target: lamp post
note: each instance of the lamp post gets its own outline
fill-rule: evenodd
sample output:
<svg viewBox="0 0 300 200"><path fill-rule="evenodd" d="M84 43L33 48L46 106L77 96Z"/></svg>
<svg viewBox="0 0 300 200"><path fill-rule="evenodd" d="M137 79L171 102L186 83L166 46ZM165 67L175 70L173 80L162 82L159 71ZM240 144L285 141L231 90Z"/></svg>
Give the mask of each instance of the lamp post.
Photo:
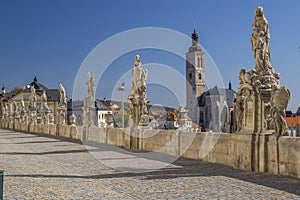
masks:
<svg viewBox="0 0 300 200"><path fill-rule="evenodd" d="M123 81L121 85L118 89L118 91L121 91L122 93L122 102L121 106L122 110L122 128L124 128L124 98L125 84Z"/></svg>

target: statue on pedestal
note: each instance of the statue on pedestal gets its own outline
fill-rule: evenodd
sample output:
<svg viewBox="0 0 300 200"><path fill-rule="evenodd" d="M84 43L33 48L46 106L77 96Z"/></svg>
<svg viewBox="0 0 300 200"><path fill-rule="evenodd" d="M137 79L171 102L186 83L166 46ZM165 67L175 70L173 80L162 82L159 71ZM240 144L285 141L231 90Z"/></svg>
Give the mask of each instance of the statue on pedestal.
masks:
<svg viewBox="0 0 300 200"><path fill-rule="evenodd" d="M73 112L72 114L69 118L69 119L71 126L77 126L75 125L76 121L76 117Z"/></svg>
<svg viewBox="0 0 300 200"><path fill-rule="evenodd" d="M43 93L41 97L42 105L42 123L44 124L48 124L49 122L49 114L50 110L47 104L47 100L46 91L43 91Z"/></svg>
<svg viewBox="0 0 300 200"><path fill-rule="evenodd" d="M83 116L83 125L94 126L95 126L96 111L95 108L95 84L94 75L92 75L89 71L87 74L87 92L88 96L84 99Z"/></svg>
<svg viewBox="0 0 300 200"><path fill-rule="evenodd" d="M87 84L88 97L93 101L94 101L95 97L95 82L93 73L92 76L89 71L87 74L88 79Z"/></svg>
<svg viewBox="0 0 300 200"><path fill-rule="evenodd" d="M1 108L1 115L2 113L1 118L1 123L5 123L6 121L6 117L7 113L5 103L2 103Z"/></svg>
<svg viewBox="0 0 300 200"><path fill-rule="evenodd" d="M270 62L270 50L269 45L270 35L268 22L265 17L262 7L257 7L255 13L255 17L254 21L252 25L253 32L250 39L252 45L252 49L254 53L254 56L256 63L255 69L257 77L255 79L260 82L259 89L266 89L271 90L273 86L279 87L279 74L275 73Z"/></svg>
<svg viewBox="0 0 300 200"><path fill-rule="evenodd" d="M270 35L268 22L265 17L262 7L257 7L255 11L255 17L252 26L253 32L250 38L256 64L254 68L248 72L242 69L239 76L240 84L238 91L238 95L234 101L234 108L235 116L236 132L245 131L243 132L258 133L265 132L274 128L275 128L275 133L279 135L286 133L285 119L285 109L290 97L288 90L284 87L280 88L280 75L273 70L270 60L270 50L269 45Z"/></svg>
<svg viewBox="0 0 300 200"><path fill-rule="evenodd" d="M14 100L13 103L13 111L14 119L14 123L19 122L20 122L20 118L18 105Z"/></svg>
<svg viewBox="0 0 300 200"><path fill-rule="evenodd" d="M49 113L49 124L54 124L54 117L53 113Z"/></svg>
<svg viewBox="0 0 300 200"><path fill-rule="evenodd" d="M36 102L37 100L36 95L36 91L33 85L30 86L31 92L31 94L29 98L29 123L33 125L35 125L37 122L37 112L36 108L37 110Z"/></svg>
<svg viewBox="0 0 300 200"><path fill-rule="evenodd" d="M127 100L129 105L130 112L130 116L133 121L135 125L149 125L149 119L147 107L148 102L146 96L146 88L147 70L143 69L142 64L140 60L140 56L136 54L134 65L132 72L131 86L130 93Z"/></svg>
<svg viewBox="0 0 300 200"><path fill-rule="evenodd" d="M180 130L187 130L192 128L191 123L192 125L192 122L188 120L188 110L185 110L183 106L179 106L178 110L176 112L177 117L176 119L176 123L177 123L179 127L177 128ZM190 124L190 126L187 125Z"/></svg>
<svg viewBox="0 0 300 200"><path fill-rule="evenodd" d="M60 99L59 103L58 112L58 123L61 125L65 125L66 123L66 122L67 102L66 93L64 88L62 84L59 84Z"/></svg>
<svg viewBox="0 0 300 200"><path fill-rule="evenodd" d="M59 84L60 99L59 104L60 107L66 107L67 103L66 93L64 88L62 84Z"/></svg>
<svg viewBox="0 0 300 200"><path fill-rule="evenodd" d="M20 105L20 111L21 119L21 123L26 123L26 113L25 104L23 98L22 99Z"/></svg>
<svg viewBox="0 0 300 200"><path fill-rule="evenodd" d="M33 109L36 109L36 99L37 101L36 96L36 91L34 87L35 86L30 86L31 92L31 94L29 100L29 107Z"/></svg>
<svg viewBox="0 0 300 200"><path fill-rule="evenodd" d="M105 120L107 124L107 127L113 127L114 123L113 125L113 115L109 110L105 115Z"/></svg>

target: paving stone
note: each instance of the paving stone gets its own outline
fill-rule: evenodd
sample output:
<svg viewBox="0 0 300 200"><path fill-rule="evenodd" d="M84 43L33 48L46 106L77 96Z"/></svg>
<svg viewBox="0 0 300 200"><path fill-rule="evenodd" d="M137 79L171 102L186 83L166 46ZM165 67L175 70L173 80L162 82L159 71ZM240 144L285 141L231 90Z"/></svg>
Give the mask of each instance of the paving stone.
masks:
<svg viewBox="0 0 300 200"><path fill-rule="evenodd" d="M87 151L85 146L80 143L60 138L56 138L43 135L16 132L0 129L0 169L5 170L4 185L4 199L110 199L134 200L141 199L261 199L300 199L300 180L293 178L260 173L256 173L237 170L220 165L185 159L180 159L166 168L150 172L136 173L117 171L110 168L97 160ZM96 146L87 149L97 150ZM113 162L125 162L120 159Z"/></svg>

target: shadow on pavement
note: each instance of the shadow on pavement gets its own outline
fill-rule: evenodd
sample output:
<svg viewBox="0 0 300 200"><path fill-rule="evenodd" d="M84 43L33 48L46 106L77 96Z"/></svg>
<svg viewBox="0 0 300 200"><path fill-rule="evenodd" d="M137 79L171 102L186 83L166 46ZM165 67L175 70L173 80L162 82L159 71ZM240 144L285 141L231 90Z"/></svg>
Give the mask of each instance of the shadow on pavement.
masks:
<svg viewBox="0 0 300 200"><path fill-rule="evenodd" d="M52 174L8 174L5 176L18 177L45 178L67 178L90 179L104 179L117 178L134 177L145 180L164 179L173 179L183 177L219 176L231 178L269 187L295 194L300 196L300 179L293 178L284 176L274 175L263 173L252 172L237 170L223 165L182 158L180 158L167 168L159 169L155 171L139 173L127 172L122 172L116 171L112 174L86 175L74 175ZM150 159L154 157L147 158L148 154L144 152L138 153L142 151L129 151L118 148L112 145L102 145L90 143L91 149L88 150L84 149L65 151L35 152L37 153L15 152L0 153L1 154L20 154L27 155L25 154L33 155L54 154L77 153L90 152L116 151L120 153L126 152L127 154L134 155L140 154L139 157ZM58 140L78 143L82 142L71 139L45 135L45 137L54 138ZM165 157L171 157L163 154L157 158L164 161ZM127 159L125 158L103 158L108 160L119 159Z"/></svg>

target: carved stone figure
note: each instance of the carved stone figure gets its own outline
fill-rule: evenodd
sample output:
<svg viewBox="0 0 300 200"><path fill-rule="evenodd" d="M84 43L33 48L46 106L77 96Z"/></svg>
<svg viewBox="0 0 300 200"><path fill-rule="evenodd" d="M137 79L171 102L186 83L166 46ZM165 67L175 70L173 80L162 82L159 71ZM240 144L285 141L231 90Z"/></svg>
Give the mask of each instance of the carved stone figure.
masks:
<svg viewBox="0 0 300 200"><path fill-rule="evenodd" d="M284 135L288 136L288 127L285 119L286 117L286 108L289 102L290 97L290 93L288 89L285 87L278 88L274 87L272 91L271 102L271 116L273 120L275 132L275 134L280 135Z"/></svg>
<svg viewBox="0 0 300 200"><path fill-rule="evenodd" d="M59 106L64 107L68 106L67 105L67 102L66 93L64 88L62 84L59 84L59 88L60 96Z"/></svg>
<svg viewBox="0 0 300 200"><path fill-rule="evenodd" d="M83 114L83 118L82 121L84 126L95 126L96 113L95 108L95 84L94 75L89 72L87 74L87 89L88 95L84 100Z"/></svg>
<svg viewBox="0 0 300 200"><path fill-rule="evenodd" d="M25 104L23 98L22 99L20 105L20 111L21 123L26 123L26 119L25 121L26 116L24 115L26 115Z"/></svg>
<svg viewBox="0 0 300 200"><path fill-rule="evenodd" d="M36 110L32 110L30 113L29 118L29 123L33 125L37 124L37 114Z"/></svg>
<svg viewBox="0 0 300 200"><path fill-rule="evenodd" d="M20 116L19 109L18 105L16 101L13 101L13 108L14 122L20 122Z"/></svg>
<svg viewBox="0 0 300 200"><path fill-rule="evenodd" d="M142 64L140 60L140 56L136 54L134 65L132 72L130 95L128 97L128 101L130 112L131 119L132 119L135 125L144 125L148 124L145 119L149 119L144 115L148 115L147 105L148 103L146 96L146 88L147 70L143 69ZM143 121L141 117L141 116L143 116Z"/></svg>
<svg viewBox="0 0 300 200"><path fill-rule="evenodd" d="M5 119L4 117L5 122L8 122L10 113L9 108L7 104L8 103L4 103L4 112L5 114L4 115Z"/></svg>
<svg viewBox="0 0 300 200"><path fill-rule="evenodd" d="M66 109L62 108L60 109L59 110L59 124L61 125L65 125L66 123Z"/></svg>
<svg viewBox="0 0 300 200"><path fill-rule="evenodd" d="M42 106L44 110L48 110L47 100L46 91L43 91L43 93L41 97L42 105Z"/></svg>
<svg viewBox="0 0 300 200"><path fill-rule="evenodd" d="M47 104L47 100L46 91L43 91L43 93L41 97L42 105L42 123L44 124L48 124L49 122L49 112L50 112L49 108Z"/></svg>
<svg viewBox="0 0 300 200"><path fill-rule="evenodd" d="M113 115L109 110L105 115L105 120L107 124L108 127L112 127L113 125Z"/></svg>
<svg viewBox="0 0 300 200"><path fill-rule="evenodd" d="M241 131L241 130L243 126L244 116L243 117L244 113L244 98L243 96L239 96L238 98L237 96L234 102L234 108L236 120L236 131Z"/></svg>
<svg viewBox="0 0 300 200"><path fill-rule="evenodd" d="M270 61L270 56L269 45L270 35L269 31L268 22L265 17L264 15L263 8L261 7L257 7L255 13L255 17L254 21L252 25L253 33L251 37L252 50L254 51L254 57L256 61L256 68L258 71L263 70L264 67L267 67Z"/></svg>
<svg viewBox="0 0 300 200"><path fill-rule="evenodd" d="M89 71L87 74L88 79L87 84L88 97L92 100L96 99L95 98L94 96L95 94L95 82L93 73L92 76Z"/></svg>
<svg viewBox="0 0 300 200"><path fill-rule="evenodd" d="M29 105L32 109L36 109L36 102L37 100L36 95L36 91L33 85L30 86L31 92L31 94L29 100Z"/></svg>
<svg viewBox="0 0 300 200"><path fill-rule="evenodd" d="M285 124L285 117L284 113L289 97L285 89L280 89L280 75L274 71L270 62L270 50L269 45L270 35L268 22L264 15L263 8L259 7L255 9L255 18L252 26L253 32L250 38L256 64L254 68L247 73L246 70L242 69L239 74L240 84L238 91L238 95L234 101L236 132L241 131L253 133L253 132L260 133L274 128L276 133L280 135L286 133ZM280 108L277 102L283 101ZM285 97L280 97L280 95L285 95Z"/></svg>
<svg viewBox="0 0 300 200"><path fill-rule="evenodd" d="M2 113L1 117L1 121L2 123L6 122L6 108L4 103L2 103L1 106L1 115Z"/></svg>
<svg viewBox="0 0 300 200"><path fill-rule="evenodd" d="M54 117L53 113L49 113L49 124L54 124Z"/></svg>
<svg viewBox="0 0 300 200"><path fill-rule="evenodd" d="M73 112L72 114L69 118L69 120L72 126L75 126L76 121L76 117Z"/></svg>
<svg viewBox="0 0 300 200"><path fill-rule="evenodd" d="M268 22L265 17L264 15L263 8L261 7L257 7L255 13L255 18L252 26L253 32L250 39L251 41L252 47L253 53L254 51L254 56L256 63L255 69L257 74L258 75L256 79L261 82L260 87L260 88L265 89L270 89L275 85L279 87L279 78L278 74L275 73L271 65L270 60L270 50L269 45L270 35Z"/></svg>

